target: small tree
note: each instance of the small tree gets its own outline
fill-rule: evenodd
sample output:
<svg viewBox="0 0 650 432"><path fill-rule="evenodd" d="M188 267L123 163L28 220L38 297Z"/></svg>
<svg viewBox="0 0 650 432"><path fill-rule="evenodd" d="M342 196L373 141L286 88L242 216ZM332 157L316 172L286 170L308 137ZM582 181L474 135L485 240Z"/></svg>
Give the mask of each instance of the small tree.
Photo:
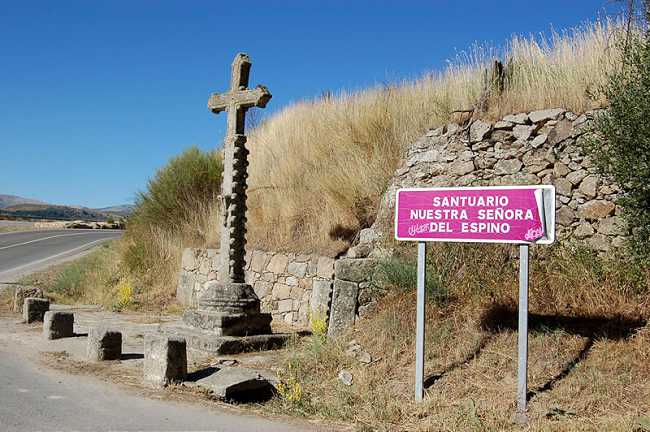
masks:
<svg viewBox="0 0 650 432"><path fill-rule="evenodd" d="M587 144L602 174L616 182L621 188L622 192L619 202L624 208L624 217L632 231L630 246L634 255L645 260L650 259L650 33L631 28L620 42L623 53L621 65L610 76L602 92L609 102L609 107L594 119L594 134ZM648 16L648 6L646 2L646 20Z"/></svg>

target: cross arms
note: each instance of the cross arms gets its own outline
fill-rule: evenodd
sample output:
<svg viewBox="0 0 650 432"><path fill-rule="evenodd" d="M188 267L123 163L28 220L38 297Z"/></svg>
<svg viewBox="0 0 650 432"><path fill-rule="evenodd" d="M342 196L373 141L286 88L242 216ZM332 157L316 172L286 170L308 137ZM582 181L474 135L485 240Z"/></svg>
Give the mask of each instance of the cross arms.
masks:
<svg viewBox="0 0 650 432"><path fill-rule="evenodd" d="M219 94L216 93L211 95L208 102L208 108L214 113L218 113L230 108L241 109L241 108L246 109L253 107L257 107L264 108L272 96L268 89L265 87L260 85L253 89L246 89Z"/></svg>

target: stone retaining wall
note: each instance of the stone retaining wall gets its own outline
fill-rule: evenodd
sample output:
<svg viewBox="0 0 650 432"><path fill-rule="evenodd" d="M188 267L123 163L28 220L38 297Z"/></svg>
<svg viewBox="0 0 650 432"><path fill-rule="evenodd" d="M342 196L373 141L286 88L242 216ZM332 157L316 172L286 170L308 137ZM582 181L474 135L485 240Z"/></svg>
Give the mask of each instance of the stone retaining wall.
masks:
<svg viewBox="0 0 650 432"><path fill-rule="evenodd" d="M334 259L320 256L289 253L278 253L253 250L246 254L246 282L252 285L261 302L262 311L272 313L274 320L280 319L289 324L303 326L308 324L309 317L317 315L325 319L329 315L334 271ZM183 253L176 298L180 304L195 307L207 281L217 279L219 255L216 249L199 249L187 248Z"/></svg>
<svg viewBox="0 0 650 432"><path fill-rule="evenodd" d="M627 230L620 216L621 208L615 204L620 188L599 176L591 159L583 150L584 136L590 121L597 112L589 112L580 116L558 108L511 115L493 123L476 120L464 126L450 124L430 131L409 148L401 165L396 171L379 211L375 231L377 235L392 233L393 210L396 189L407 187L519 185L553 184L556 189L556 207L557 237L559 241L577 241L602 252L623 244Z"/></svg>

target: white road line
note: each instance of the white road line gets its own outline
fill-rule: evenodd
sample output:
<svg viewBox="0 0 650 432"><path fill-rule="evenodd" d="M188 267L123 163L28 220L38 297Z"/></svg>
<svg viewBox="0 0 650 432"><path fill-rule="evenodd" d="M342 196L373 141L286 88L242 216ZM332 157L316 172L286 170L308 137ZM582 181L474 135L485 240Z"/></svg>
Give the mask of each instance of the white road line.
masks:
<svg viewBox="0 0 650 432"><path fill-rule="evenodd" d="M57 235L41 238L28 241L11 245L0 247L0 250L3 250L15 247L29 244L46 240L54 238L72 236L77 236L81 235L90 234L85 232L84 233L64 234Z"/></svg>
<svg viewBox="0 0 650 432"><path fill-rule="evenodd" d="M42 259L18 266L0 273L0 280L2 280L3 275L18 271L18 270L38 264L54 259L59 257L85 248L91 245L96 243L106 241L111 239L109 238L105 238L103 239L99 239L85 244L63 252L53 255L47 257Z"/></svg>

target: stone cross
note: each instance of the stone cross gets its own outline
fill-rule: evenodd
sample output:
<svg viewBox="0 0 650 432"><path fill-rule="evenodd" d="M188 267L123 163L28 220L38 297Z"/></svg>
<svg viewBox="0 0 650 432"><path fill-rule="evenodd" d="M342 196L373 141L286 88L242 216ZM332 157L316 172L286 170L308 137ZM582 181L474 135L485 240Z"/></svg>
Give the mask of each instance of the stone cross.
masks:
<svg viewBox="0 0 650 432"><path fill-rule="evenodd" d="M208 107L213 113L228 112L226 137L224 141L224 168L221 192L220 255L219 281L226 283L244 283L246 232L246 201L248 154L246 147L245 124L246 113L249 108L256 107L264 108L272 96L266 87L258 86L254 89L248 89L249 76L252 63L246 54L238 53L232 63L230 91L224 93L211 95L208 102Z"/></svg>

